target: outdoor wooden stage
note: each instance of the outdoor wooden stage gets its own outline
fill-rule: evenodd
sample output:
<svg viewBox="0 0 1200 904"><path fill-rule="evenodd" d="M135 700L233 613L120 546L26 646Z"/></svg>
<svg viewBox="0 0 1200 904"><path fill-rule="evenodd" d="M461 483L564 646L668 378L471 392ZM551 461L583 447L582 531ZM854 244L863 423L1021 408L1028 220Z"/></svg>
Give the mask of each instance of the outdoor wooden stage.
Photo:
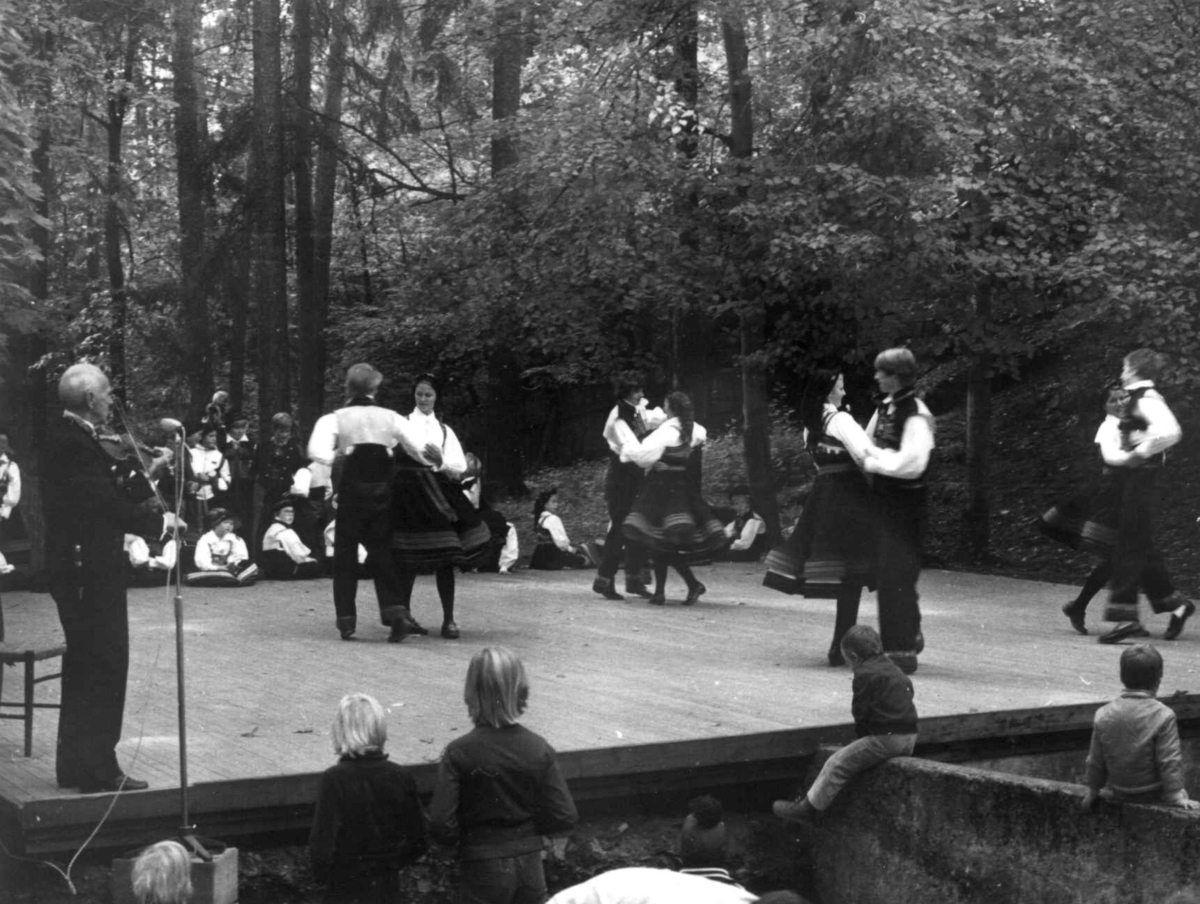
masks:
<svg viewBox="0 0 1200 904"><path fill-rule="evenodd" d="M319 773L333 762L328 731L339 698L349 691L369 692L390 708L388 749L394 761L412 765L428 790L443 744L469 728L461 685L471 653L486 645L508 645L524 659L533 689L525 722L555 745L574 792L581 801L655 794L666 788L720 786L733 771L769 782L794 782L815 745L850 738L850 671L828 667L825 656L832 628L832 602L786 597L761 587L760 566L723 564L697 570L709 591L695 607L681 608L682 586L671 584L669 605L658 609L641 600L608 601L590 591L592 573L571 571L459 576L457 617L463 639L443 641L432 577L418 579L413 613L434 632L396 645L386 643L369 584L361 584L359 640L346 644L336 636L329 580L225 590L184 588L189 818L201 834L220 838L304 827L309 819ZM1072 590L1057 585L930 570L920 580L926 649L915 680L923 743L1067 727L1086 730L1096 705L1119 693L1118 649L1073 634L1058 608ZM0 721L0 830L6 847L27 852L74 850L100 824L93 846L132 846L175 833L181 812L173 591L131 589L131 669L121 760L128 773L151 782L151 790L113 797L58 790L53 776L57 710L37 712L32 758L23 757L21 722ZM59 636L55 607L48 595L13 592L3 598L8 640ZM1178 642L1161 644L1167 660L1163 692L1200 690L1200 621L1193 621ZM23 679L18 668L4 674L4 699L20 699ZM38 700L57 700L58 681L37 685ZM874 597L866 597L861 621L875 623ZM1157 617L1151 627L1159 637L1166 617Z"/></svg>

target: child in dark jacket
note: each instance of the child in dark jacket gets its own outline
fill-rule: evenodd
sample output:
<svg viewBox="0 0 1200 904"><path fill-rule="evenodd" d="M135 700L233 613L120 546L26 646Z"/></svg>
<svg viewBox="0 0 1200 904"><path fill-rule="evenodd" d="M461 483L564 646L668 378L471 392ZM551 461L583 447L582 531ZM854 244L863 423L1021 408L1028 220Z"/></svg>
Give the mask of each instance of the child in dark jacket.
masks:
<svg viewBox="0 0 1200 904"><path fill-rule="evenodd" d="M774 802L773 812L782 818L795 821L811 819L827 809L843 786L855 775L892 757L911 755L917 739L917 712L914 704L912 682L884 652L878 632L867 626L860 625L850 628L841 642L842 655L853 670L852 712L858 738L830 756L806 794L795 800Z"/></svg>
<svg viewBox="0 0 1200 904"><path fill-rule="evenodd" d="M540 904L548 898L541 858L545 836L565 834L577 821L576 808L557 762L555 751L543 738L518 723L527 703L529 687L521 661L509 650L498 646L477 652L469 664L463 697L475 729L449 743L443 753L430 807L431 832L437 841L457 845L462 866L459 904Z"/></svg>
<svg viewBox="0 0 1200 904"><path fill-rule="evenodd" d="M407 770L389 761L384 749L387 737L386 716L379 702L366 694L351 694L342 698L332 727L332 743L340 761L322 774L309 844L313 878L327 886L326 902L341 904L400 904L399 870L416 861L428 848L425 819L414 780Z"/></svg>

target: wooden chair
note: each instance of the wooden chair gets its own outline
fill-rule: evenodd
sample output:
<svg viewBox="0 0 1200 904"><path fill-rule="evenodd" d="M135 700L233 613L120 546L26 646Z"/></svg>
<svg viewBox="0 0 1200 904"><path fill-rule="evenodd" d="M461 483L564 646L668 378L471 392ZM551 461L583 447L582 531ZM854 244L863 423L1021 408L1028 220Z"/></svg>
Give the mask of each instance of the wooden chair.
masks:
<svg viewBox="0 0 1200 904"><path fill-rule="evenodd" d="M20 701L5 701L0 698L0 719L18 719L24 721L24 757L32 756L33 715L36 708L61 708L59 703L42 703L34 701L34 689L37 684L61 678L61 671L35 677L35 662L62 658L66 650L65 644L42 643L38 644L5 641L2 603L0 605L0 696L2 696L4 669L19 663L24 665L24 698ZM21 708L20 713L3 713L2 708Z"/></svg>

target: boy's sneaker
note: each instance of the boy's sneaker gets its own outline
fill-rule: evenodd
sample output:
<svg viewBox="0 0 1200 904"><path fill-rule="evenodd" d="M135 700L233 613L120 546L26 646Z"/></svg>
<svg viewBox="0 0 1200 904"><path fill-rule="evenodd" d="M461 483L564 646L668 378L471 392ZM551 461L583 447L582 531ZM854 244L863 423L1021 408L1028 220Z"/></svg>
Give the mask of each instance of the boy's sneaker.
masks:
<svg viewBox="0 0 1200 904"><path fill-rule="evenodd" d="M817 818L818 812L808 801L806 796L802 796L794 800L778 800L773 803L772 811L777 817L789 821L807 823L811 823Z"/></svg>

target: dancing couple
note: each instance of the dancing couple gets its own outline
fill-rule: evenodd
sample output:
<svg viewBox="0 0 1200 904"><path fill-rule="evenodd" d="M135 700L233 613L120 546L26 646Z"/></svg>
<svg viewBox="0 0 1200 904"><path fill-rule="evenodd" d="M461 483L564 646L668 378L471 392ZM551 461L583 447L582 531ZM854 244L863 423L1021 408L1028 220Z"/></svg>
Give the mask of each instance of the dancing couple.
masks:
<svg viewBox="0 0 1200 904"><path fill-rule="evenodd" d="M842 405L845 395L843 374L825 373L814 399L805 406L804 418L809 448L818 471L807 501L790 538L768 555L765 585L786 593L836 600L835 628L828 654L830 665L842 666L841 639L856 622L863 587L876 589L881 637L886 654L906 673L915 672L924 643L917 592L927 519L926 472L934 445L934 418L915 392L917 363L910 349L896 348L881 352L875 359L875 380L883 397L865 430Z"/></svg>

